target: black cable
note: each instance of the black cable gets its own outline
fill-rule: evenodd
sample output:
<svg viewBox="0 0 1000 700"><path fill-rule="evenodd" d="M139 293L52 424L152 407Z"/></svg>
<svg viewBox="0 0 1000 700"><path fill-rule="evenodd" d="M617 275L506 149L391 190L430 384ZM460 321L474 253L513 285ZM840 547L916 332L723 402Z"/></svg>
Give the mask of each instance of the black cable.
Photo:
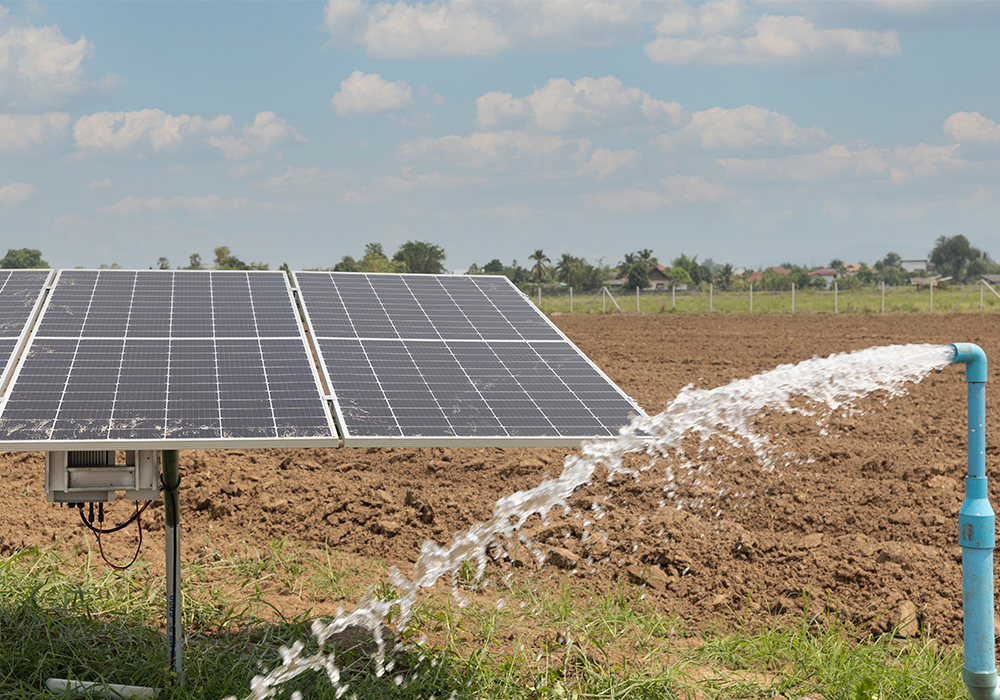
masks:
<svg viewBox="0 0 1000 700"><path fill-rule="evenodd" d="M161 488L164 493L178 493L181 483L181 477L179 473L177 476L177 481L176 485L172 488L168 488L166 484L163 480L163 476L161 472L160 478Z"/></svg>
<svg viewBox="0 0 1000 700"><path fill-rule="evenodd" d="M83 504L79 503L79 510L83 524L96 534L110 534L121 530L135 522L146 509L152 501L146 501L141 509L137 506L136 513L131 516L129 520L122 524L111 528L104 528L100 529L92 525L93 519L93 503L90 504L90 522L88 522L83 510ZM103 522L103 512L101 514L101 522ZM103 504L101 504L101 510L103 511Z"/></svg>

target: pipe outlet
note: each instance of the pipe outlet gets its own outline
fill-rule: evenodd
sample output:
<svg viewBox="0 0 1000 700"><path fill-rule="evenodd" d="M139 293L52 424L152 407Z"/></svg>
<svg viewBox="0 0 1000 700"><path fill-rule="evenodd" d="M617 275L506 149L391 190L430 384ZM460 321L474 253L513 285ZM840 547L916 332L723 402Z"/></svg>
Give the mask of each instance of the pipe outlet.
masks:
<svg viewBox="0 0 1000 700"><path fill-rule="evenodd" d="M966 378L967 382L981 382L985 383L987 380L987 361L985 353L978 345L971 343L953 343L951 346L955 353L952 363L960 363L966 365Z"/></svg>

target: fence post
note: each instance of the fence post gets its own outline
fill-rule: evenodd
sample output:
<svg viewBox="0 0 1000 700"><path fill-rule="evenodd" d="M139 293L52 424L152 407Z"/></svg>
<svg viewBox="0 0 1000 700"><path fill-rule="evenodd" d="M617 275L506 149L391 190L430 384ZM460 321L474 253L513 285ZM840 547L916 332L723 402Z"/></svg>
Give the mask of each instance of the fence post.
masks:
<svg viewBox="0 0 1000 700"><path fill-rule="evenodd" d="M834 280L834 313L837 314L839 309L838 308L838 283Z"/></svg>
<svg viewBox="0 0 1000 700"><path fill-rule="evenodd" d="M795 312L795 284L793 281L791 284L791 313L794 314Z"/></svg>
<svg viewBox="0 0 1000 700"><path fill-rule="evenodd" d="M537 301L539 310L541 310L541 286L539 286L537 291L538 303Z"/></svg>
<svg viewBox="0 0 1000 700"><path fill-rule="evenodd" d="M714 285L710 283L710 306L709 311L712 312L714 311L713 297L714 291Z"/></svg>
<svg viewBox="0 0 1000 700"><path fill-rule="evenodd" d="M671 292L672 310L675 310L675 285L671 285Z"/></svg>
<svg viewBox="0 0 1000 700"><path fill-rule="evenodd" d="M569 286L570 304L570 312L572 315L573 311L573 288Z"/></svg>
<svg viewBox="0 0 1000 700"><path fill-rule="evenodd" d="M640 290L638 286L636 288L636 308L637 314L640 310Z"/></svg>
<svg viewBox="0 0 1000 700"><path fill-rule="evenodd" d="M749 289L749 308L751 314L753 311L753 284L751 281Z"/></svg>
<svg viewBox="0 0 1000 700"><path fill-rule="evenodd" d="M983 289L983 285L981 282L979 285L980 296L979 311L982 312L983 310L983 300L984 294Z"/></svg>
<svg viewBox="0 0 1000 700"><path fill-rule="evenodd" d="M929 311L932 312L933 310L933 303L934 285L934 281L932 280L929 285Z"/></svg>
<svg viewBox="0 0 1000 700"><path fill-rule="evenodd" d="M881 308L880 313L885 314L885 284L884 280L880 282L881 290Z"/></svg>

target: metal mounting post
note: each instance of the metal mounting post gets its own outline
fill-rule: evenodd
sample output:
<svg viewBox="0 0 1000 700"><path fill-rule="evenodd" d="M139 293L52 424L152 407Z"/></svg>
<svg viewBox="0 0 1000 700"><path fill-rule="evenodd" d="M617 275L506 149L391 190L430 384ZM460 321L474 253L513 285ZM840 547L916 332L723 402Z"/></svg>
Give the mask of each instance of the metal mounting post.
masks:
<svg viewBox="0 0 1000 700"><path fill-rule="evenodd" d="M165 509L166 555L166 587L167 635L169 664L175 675L176 682L180 685L184 685L184 675L182 661L182 607L180 557L179 496L180 477L179 472L179 452L175 450L162 450L162 472L164 505Z"/></svg>

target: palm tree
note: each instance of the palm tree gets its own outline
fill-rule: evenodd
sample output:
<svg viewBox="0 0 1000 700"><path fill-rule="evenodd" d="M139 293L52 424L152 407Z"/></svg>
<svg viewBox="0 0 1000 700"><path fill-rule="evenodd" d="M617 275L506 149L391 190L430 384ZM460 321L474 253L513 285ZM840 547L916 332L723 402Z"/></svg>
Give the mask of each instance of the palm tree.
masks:
<svg viewBox="0 0 1000 700"><path fill-rule="evenodd" d="M558 280L568 285L571 284L574 269L579 263L578 259L567 253L563 253L555 268Z"/></svg>
<svg viewBox="0 0 1000 700"><path fill-rule="evenodd" d="M529 256L529 260L534 260L535 264L532 271L536 279L540 282L544 277L547 270L546 265L550 260L545 254L542 249L536 249L533 254Z"/></svg>
<svg viewBox="0 0 1000 700"><path fill-rule="evenodd" d="M623 260L618 265L618 273L619 277L623 277L627 275L633 264L638 258L636 254L632 253L626 253Z"/></svg>
<svg viewBox="0 0 1000 700"><path fill-rule="evenodd" d="M733 265L727 263L721 267L719 273L719 282L723 290L727 290L732 283L735 271Z"/></svg>

